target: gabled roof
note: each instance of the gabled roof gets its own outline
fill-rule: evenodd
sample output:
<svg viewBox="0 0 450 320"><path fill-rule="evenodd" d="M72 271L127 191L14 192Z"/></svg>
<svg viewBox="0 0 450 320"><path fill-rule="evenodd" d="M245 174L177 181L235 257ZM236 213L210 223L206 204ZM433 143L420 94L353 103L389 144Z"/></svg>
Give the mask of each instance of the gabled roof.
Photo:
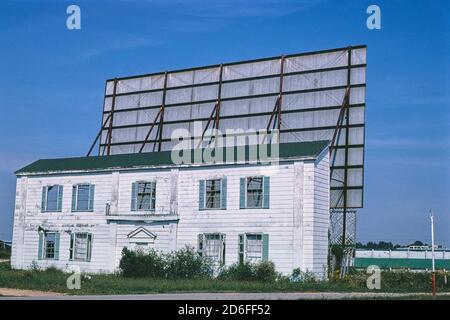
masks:
<svg viewBox="0 0 450 320"><path fill-rule="evenodd" d="M163 151L161 152L138 153L104 156L80 157L73 158L45 159L36 161L15 172L16 175L39 174L44 174L64 172L103 171L107 170L128 169L141 169L155 167L179 166L172 161L172 156L171 151ZM299 158L315 158L320 155L323 150L328 147L330 141L316 141L312 142L284 143L279 144L279 160ZM229 148L220 148L225 155L232 150L230 146ZM248 158L250 148L246 145L245 149L246 159ZM237 152L237 147L234 147L234 157L236 160ZM192 163L195 165L208 164L204 162L202 163ZM191 159L194 159L193 154L191 150Z"/></svg>

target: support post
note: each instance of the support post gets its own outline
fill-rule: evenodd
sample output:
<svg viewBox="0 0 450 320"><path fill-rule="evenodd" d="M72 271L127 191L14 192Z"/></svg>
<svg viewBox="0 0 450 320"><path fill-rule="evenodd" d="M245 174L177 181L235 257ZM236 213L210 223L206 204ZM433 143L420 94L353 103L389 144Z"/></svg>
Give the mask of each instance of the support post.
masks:
<svg viewBox="0 0 450 320"><path fill-rule="evenodd" d="M160 122L159 121L158 131L159 135L158 136L158 152L161 151L163 126L164 122L165 105L166 101L167 83L168 73L166 70L165 74L164 79L163 93L161 109Z"/></svg>
<svg viewBox="0 0 450 320"><path fill-rule="evenodd" d="M111 115L108 115L108 116L105 120L98 133L87 154L86 156L89 157L98 140L100 137L103 130L106 129L106 124L110 118Z"/></svg>
<svg viewBox="0 0 450 320"><path fill-rule="evenodd" d="M113 121L114 119L115 103L116 96L117 84L118 81L116 77L114 80L113 91L112 102L110 114L110 120L107 138L107 153L108 157L110 155L112 139Z"/></svg>

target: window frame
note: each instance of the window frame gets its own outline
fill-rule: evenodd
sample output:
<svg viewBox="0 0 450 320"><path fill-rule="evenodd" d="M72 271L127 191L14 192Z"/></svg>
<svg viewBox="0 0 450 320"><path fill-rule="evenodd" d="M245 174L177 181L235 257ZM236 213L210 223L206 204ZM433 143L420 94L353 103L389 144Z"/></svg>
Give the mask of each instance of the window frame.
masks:
<svg viewBox="0 0 450 320"><path fill-rule="evenodd" d="M47 232L43 233L43 235L42 242L43 240L42 246L41 259L46 260L58 260L56 254L57 236L58 232L52 231L51 232ZM53 235L54 236L53 243L53 257L48 257L48 237L49 235Z"/></svg>
<svg viewBox="0 0 450 320"><path fill-rule="evenodd" d="M226 235L223 233L218 232L212 233L202 233L198 235L198 253L201 257L205 257L212 260L214 264L218 264L218 265L222 266L225 264L226 242ZM206 241L210 240L220 240L218 256L217 258L205 255ZM218 236L219 239L207 239L208 236L214 236L214 237Z"/></svg>
<svg viewBox="0 0 450 320"><path fill-rule="evenodd" d="M71 233L70 237L69 252L69 260L71 261L84 262L90 262L92 253L93 234L89 232L73 232L75 233ZM80 235L86 235L86 253L84 258L83 259L75 258L76 256L76 252L77 248L76 244L77 236Z"/></svg>
<svg viewBox="0 0 450 320"><path fill-rule="evenodd" d="M91 201L95 200L93 199L91 199L91 190L94 186L93 184L89 183L79 183L72 186L76 188L74 203L74 206L72 206L72 212L93 212L94 210L92 205L92 209L89 208L90 206ZM88 186L88 194L87 205L87 209L79 209L78 207L79 191L79 187L82 186ZM95 194L94 193L94 197L95 199Z"/></svg>
<svg viewBox="0 0 450 320"><path fill-rule="evenodd" d="M136 198L135 200L136 204L135 211L145 211L154 212L156 209L156 181L152 180L148 181L136 181ZM149 209L145 208L139 208L139 185L142 184L151 184L152 186L152 191L153 191L150 195L150 207Z"/></svg>
<svg viewBox="0 0 450 320"><path fill-rule="evenodd" d="M41 206L41 212L62 212L62 202L63 200L62 195L60 200L59 195L60 191L62 194L63 190L63 185L57 184L53 184L55 185L46 185L42 187L45 188L45 198L43 203L45 207L42 208L42 203ZM49 188L56 188L56 209L52 210L48 209L48 200ZM60 190L61 187L61 192Z"/></svg>
<svg viewBox="0 0 450 320"><path fill-rule="evenodd" d="M264 208L264 176L249 176L245 178L245 208L252 209L260 209ZM248 198L249 194L248 193L248 189L249 179L261 179L261 186L260 201L260 205L256 206L249 206L248 203Z"/></svg>
<svg viewBox="0 0 450 320"><path fill-rule="evenodd" d="M222 209L222 183L223 178L209 178L211 179L207 179L203 180L205 181L204 196L203 194L204 200L204 206L203 210L218 210ZM218 192L218 200L217 207L208 207L207 204L208 203L207 198L208 200L207 187L208 181L216 181L218 182L219 190L217 191L213 191L217 194Z"/></svg>
<svg viewBox="0 0 450 320"><path fill-rule="evenodd" d="M238 261L240 264L245 263L258 263L268 261L268 255L269 237L267 233L261 232L249 232L245 233L239 234L238 245ZM255 260L248 260L248 237L249 235L254 236L252 235L260 236L261 246L261 255L259 259Z"/></svg>

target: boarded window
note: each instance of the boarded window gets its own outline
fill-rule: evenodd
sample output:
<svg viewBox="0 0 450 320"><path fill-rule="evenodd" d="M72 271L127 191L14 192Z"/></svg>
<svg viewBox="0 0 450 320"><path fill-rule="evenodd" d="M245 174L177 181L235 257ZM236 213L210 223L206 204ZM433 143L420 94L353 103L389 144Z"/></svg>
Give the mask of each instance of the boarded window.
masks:
<svg viewBox="0 0 450 320"><path fill-rule="evenodd" d="M71 235L70 250L70 260L83 261L90 261L91 256L92 244L92 234L88 233L74 233Z"/></svg>
<svg viewBox="0 0 450 320"><path fill-rule="evenodd" d="M248 262L255 262L268 261L268 254L269 238L268 234L256 233L249 233L245 234L239 234L239 263Z"/></svg>
<svg viewBox="0 0 450 320"><path fill-rule="evenodd" d="M199 234L199 242L198 246L199 250L199 254L204 257L211 259L213 263L221 265L225 263L225 235L218 233L211 233L207 234Z"/></svg>
<svg viewBox="0 0 450 320"><path fill-rule="evenodd" d="M246 237L247 238L246 245L246 261L251 262L258 262L262 260L262 253L263 249L262 236L261 234L247 234Z"/></svg>

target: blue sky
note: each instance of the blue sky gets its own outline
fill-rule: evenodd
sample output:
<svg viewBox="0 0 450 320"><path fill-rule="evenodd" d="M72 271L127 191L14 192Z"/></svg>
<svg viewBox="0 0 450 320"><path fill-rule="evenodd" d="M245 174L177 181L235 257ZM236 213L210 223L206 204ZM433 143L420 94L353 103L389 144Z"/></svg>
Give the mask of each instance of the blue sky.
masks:
<svg viewBox="0 0 450 320"><path fill-rule="evenodd" d="M385 240L404 244L416 240L429 241L429 224L427 212L430 208L436 212L436 242L450 246L450 65L450 3L446 1L235 1L74 1L70 2L58 1L3 1L0 5L0 111L0 239L11 239L15 189L14 170L39 158L46 158L84 155L99 128L105 79L115 77L307 51L311 51L360 44L368 44L365 176L365 207L358 212L358 240L363 242ZM66 27L66 9L69 4L77 4L81 7L82 30L69 32ZM366 25L366 9L372 3L381 7L381 30L367 30Z"/></svg>

